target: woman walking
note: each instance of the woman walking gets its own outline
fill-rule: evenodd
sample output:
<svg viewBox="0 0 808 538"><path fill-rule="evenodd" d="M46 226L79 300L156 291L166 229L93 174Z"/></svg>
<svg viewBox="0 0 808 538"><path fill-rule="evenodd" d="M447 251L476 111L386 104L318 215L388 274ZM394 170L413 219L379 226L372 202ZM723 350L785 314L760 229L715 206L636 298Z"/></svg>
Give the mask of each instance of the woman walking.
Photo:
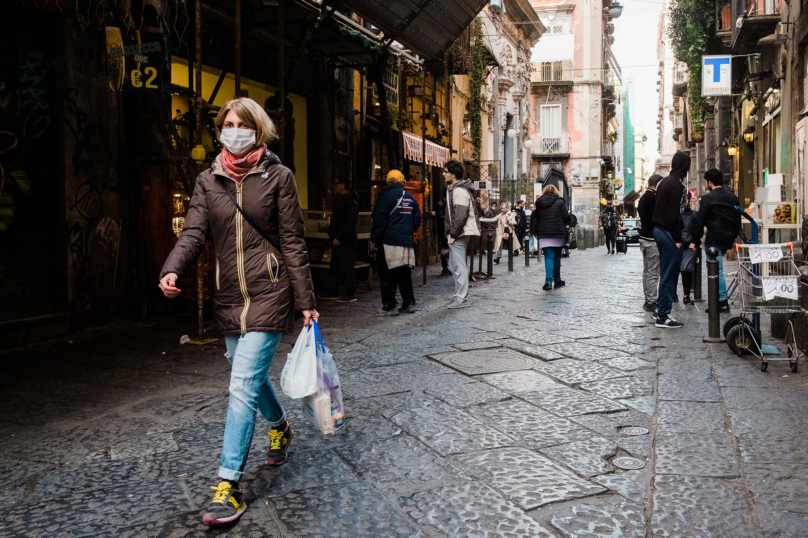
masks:
<svg viewBox="0 0 808 538"><path fill-rule="evenodd" d="M495 218L497 219L496 226L496 234L494 248L497 252L496 258L494 259L495 263L499 264L501 257L504 244L513 234L513 252L517 254L521 246L518 238L515 234L516 224L516 213L511 211L507 203L500 204L500 213Z"/></svg>
<svg viewBox="0 0 808 538"><path fill-rule="evenodd" d="M703 226L698 225L698 219L696 213L691 210L690 203L693 194L687 192L688 202L682 214L682 250L683 254L680 268L683 291L683 304L695 304L690 298L690 292L692 287L693 277L698 250L701 245L701 238L703 234Z"/></svg>
<svg viewBox="0 0 808 538"><path fill-rule="evenodd" d="M561 258L561 252L566 240L568 226L572 220L566 203L560 196L558 189L552 185L547 185L542 191L541 195L536 201L536 210L531 215L531 223L530 230L531 234L537 237L545 258L545 267L546 275L543 290L562 287L566 284L561 278L560 272Z"/></svg>
<svg viewBox="0 0 808 538"><path fill-rule="evenodd" d="M293 433L268 378L268 371L283 332L292 323L295 310L302 311L305 326L318 319L304 235L304 225L294 176L265 145L276 136L275 126L260 105L247 97L226 102L214 122L224 148L210 168L198 176L182 233L162 269L159 286L167 297L178 296L177 280L202 252L208 239L212 240L215 253L215 289L213 295L214 315L218 329L225 335L227 358L231 364L230 392L218 484L213 499L203 520L206 525L232 522L243 514L246 504L238 483L244 472L253 435L257 409L269 423L267 466L284 464Z"/></svg>

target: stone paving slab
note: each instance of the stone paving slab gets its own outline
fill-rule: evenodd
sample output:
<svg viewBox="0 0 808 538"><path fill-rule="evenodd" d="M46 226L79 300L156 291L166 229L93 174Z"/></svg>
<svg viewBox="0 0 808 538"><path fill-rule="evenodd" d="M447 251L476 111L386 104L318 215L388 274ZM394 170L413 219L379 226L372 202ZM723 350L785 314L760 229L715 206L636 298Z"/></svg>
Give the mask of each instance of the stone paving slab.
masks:
<svg viewBox="0 0 808 538"><path fill-rule="evenodd" d="M687 402L673 401L661 401L658 405L657 431L661 433L722 433L726 431L723 409L720 403Z"/></svg>
<svg viewBox="0 0 808 538"><path fill-rule="evenodd" d="M726 412L730 421L731 429L736 435L751 434L764 434L774 437L788 437L802 430L787 407L779 409L738 409L728 408Z"/></svg>
<svg viewBox="0 0 808 538"><path fill-rule="evenodd" d="M450 461L462 468L472 476L484 481L526 511L550 503L593 495L605 491L603 487L591 483L578 477L571 472L553 463L550 459L523 448L508 448L465 455L454 456Z"/></svg>
<svg viewBox="0 0 808 538"><path fill-rule="evenodd" d="M742 460L746 463L781 463L808 464L808 447L805 442L804 435L790 434L786 436L773 436L764 432L738 434L738 444Z"/></svg>
<svg viewBox="0 0 808 538"><path fill-rule="evenodd" d="M565 386L551 378L538 372L530 370L519 370L521 371L506 372L479 376L479 379L503 391L513 394L517 394L527 392L536 392L552 388L561 388Z"/></svg>
<svg viewBox="0 0 808 538"><path fill-rule="evenodd" d="M399 498L398 501L404 511L432 536L447 537L471 536L485 538L503 537L512 538L553 538L552 534L523 512L514 504L486 485L473 482L465 485L448 487L416 493L408 497Z"/></svg>
<svg viewBox="0 0 808 538"><path fill-rule="evenodd" d="M513 400L493 405L481 406L475 413L479 416L484 416L489 419L494 428L507 434L517 441L530 448L542 448L565 443L574 440L590 439L594 436L593 432L567 419L559 417L520 400Z"/></svg>
<svg viewBox="0 0 808 538"><path fill-rule="evenodd" d="M674 374L665 374L658 377L658 386L659 400L671 400L705 402L720 402L720 395L717 382L714 379L684 374L672 375Z"/></svg>
<svg viewBox="0 0 808 538"><path fill-rule="evenodd" d="M536 328L524 328L522 329L515 329L506 331L506 334L512 338L516 339L538 346L545 346L549 344L554 344L571 341L571 339L557 334L535 329Z"/></svg>
<svg viewBox="0 0 808 538"><path fill-rule="evenodd" d="M634 398L622 399L621 398L620 403L645 414L650 415L656 414L657 400L655 396L643 396Z"/></svg>
<svg viewBox="0 0 808 538"><path fill-rule="evenodd" d="M655 444L656 470L657 474L669 474L711 477L734 478L739 477L739 467L737 463L733 444L728 434L704 433L676 433L672 434L657 434Z"/></svg>
<svg viewBox="0 0 808 538"><path fill-rule="evenodd" d="M608 473L614 470L608 460L615 455L617 448L616 442L601 438L594 438L541 449L540 452L556 462L561 463L579 475L589 478L594 476Z"/></svg>
<svg viewBox="0 0 808 538"><path fill-rule="evenodd" d="M449 353L430 357L439 361L445 365L467 375L477 375L519 370L529 370L537 364L538 360L510 349L505 348L474 350L465 352Z"/></svg>
<svg viewBox="0 0 808 538"><path fill-rule="evenodd" d="M294 491L312 488L318 488L331 485L357 482L357 477L339 456L329 449L322 451L310 451L297 454L285 464L279 467L269 467L260 464L251 482L251 490L258 496L262 498L278 497Z"/></svg>
<svg viewBox="0 0 808 538"><path fill-rule="evenodd" d="M641 470L628 471L618 474L607 474L593 477L593 481L606 487L610 490L621 495L626 498L640 504L646 503L650 496L650 483L653 476L651 469L647 467Z"/></svg>
<svg viewBox="0 0 808 538"><path fill-rule="evenodd" d="M568 503L562 508L553 510L551 524L566 538L589 538L593 537L630 538L646 538L646 517L645 510L641 505L616 495L610 496L589 498L573 503Z"/></svg>
<svg viewBox="0 0 808 538"><path fill-rule="evenodd" d="M656 365L652 362L629 356L630 357L622 357L598 361L599 363L609 367L615 369L627 372L633 372L639 370L651 370L656 369Z"/></svg>
<svg viewBox="0 0 808 538"><path fill-rule="evenodd" d="M653 382L633 375L630 376L617 378L605 379L581 384L580 388L596 395L611 399L617 399L637 397L649 395L653 392Z"/></svg>
<svg viewBox="0 0 808 538"><path fill-rule="evenodd" d="M452 454L497 448L516 444L510 436L503 434L492 436L490 427L481 422L470 414L452 407L440 402L433 403L402 411L391 418L393 422L431 448L443 456Z"/></svg>
<svg viewBox="0 0 808 538"><path fill-rule="evenodd" d="M562 417L569 417L594 413L608 413L627 409L619 403L580 390L568 388L560 388L558 389L548 389L542 392L522 393L520 397L542 408Z"/></svg>
<svg viewBox="0 0 808 538"><path fill-rule="evenodd" d="M453 406L462 408L485 403L493 403L509 399L511 395L486 383L480 382L459 374L436 376L426 376L420 379L419 383L424 392Z"/></svg>
<svg viewBox="0 0 808 538"><path fill-rule="evenodd" d="M751 509L746 499L743 486L739 481L689 476L657 476L654 480L653 512L651 519L651 531L653 537L677 538L682 537L713 537L724 536L736 538L752 538L757 536L753 525Z"/></svg>
<svg viewBox="0 0 808 538"><path fill-rule="evenodd" d="M529 343L519 339L511 338L500 341L505 346L511 349L532 357L545 361L551 361L564 358L563 356L547 348Z"/></svg>
<svg viewBox="0 0 808 538"><path fill-rule="evenodd" d="M627 353L604 347L598 347L596 338L591 340L580 341L565 343L546 345L547 348L560 354L571 358L586 361L599 361L631 356Z"/></svg>
<svg viewBox="0 0 808 538"><path fill-rule="evenodd" d="M575 386L584 383L597 381L612 378L625 377L631 374L617 370L612 369L595 362L589 362L571 359L560 359L547 364L539 364L536 369L568 385Z"/></svg>
<svg viewBox="0 0 808 538"><path fill-rule="evenodd" d="M399 513L391 503L379 492L366 483L357 482L346 484L313 488L294 492L272 499L279 517L289 531L299 536L351 538L356 537L404 537L421 536L416 526Z"/></svg>

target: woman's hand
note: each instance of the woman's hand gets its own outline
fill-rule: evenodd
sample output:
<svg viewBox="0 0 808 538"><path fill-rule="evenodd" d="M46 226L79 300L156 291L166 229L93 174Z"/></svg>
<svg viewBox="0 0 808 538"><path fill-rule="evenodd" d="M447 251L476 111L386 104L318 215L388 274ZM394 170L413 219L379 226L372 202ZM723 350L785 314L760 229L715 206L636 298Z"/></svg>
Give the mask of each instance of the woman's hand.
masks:
<svg viewBox="0 0 808 538"><path fill-rule="evenodd" d="M696 247L694 243L692 243L689 245L689 249L693 251L697 250L696 249Z"/></svg>
<svg viewBox="0 0 808 538"><path fill-rule="evenodd" d="M302 311L304 322L304 327L312 325L312 321L319 321L319 314L316 310L312 309L313 310L304 310Z"/></svg>
<svg viewBox="0 0 808 538"><path fill-rule="evenodd" d="M171 298L178 296L181 292L181 290L175 287L177 279L177 275L174 273L168 273L161 279L159 283L159 287L166 297Z"/></svg>

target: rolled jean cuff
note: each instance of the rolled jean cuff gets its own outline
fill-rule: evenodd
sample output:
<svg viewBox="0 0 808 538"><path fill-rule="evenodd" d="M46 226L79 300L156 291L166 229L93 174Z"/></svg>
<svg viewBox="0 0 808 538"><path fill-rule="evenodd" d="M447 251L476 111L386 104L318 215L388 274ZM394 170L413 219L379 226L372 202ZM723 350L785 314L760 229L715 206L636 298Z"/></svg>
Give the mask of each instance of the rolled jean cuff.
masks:
<svg viewBox="0 0 808 538"><path fill-rule="evenodd" d="M223 466L218 469L218 476L224 480L228 480L237 482L245 474L242 472L236 471L224 468Z"/></svg>
<svg viewBox="0 0 808 538"><path fill-rule="evenodd" d="M282 415L280 419L278 421L274 422L269 422L270 427L275 427L287 421L287 418L284 410Z"/></svg>

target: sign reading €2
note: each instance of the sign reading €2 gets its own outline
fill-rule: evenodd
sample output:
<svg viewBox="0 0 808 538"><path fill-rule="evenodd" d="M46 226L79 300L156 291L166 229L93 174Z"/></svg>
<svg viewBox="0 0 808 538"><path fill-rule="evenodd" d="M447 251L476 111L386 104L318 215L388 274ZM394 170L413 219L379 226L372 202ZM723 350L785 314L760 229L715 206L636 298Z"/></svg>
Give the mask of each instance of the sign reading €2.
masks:
<svg viewBox="0 0 808 538"><path fill-rule="evenodd" d="M702 56L702 92L702 97L731 96L731 55L718 55L714 56Z"/></svg>
<svg viewBox="0 0 808 538"><path fill-rule="evenodd" d="M106 27L107 48L106 55L109 86L115 91L166 92L170 91L170 73L169 50L167 36L163 34L133 31L131 34L116 27Z"/></svg>

